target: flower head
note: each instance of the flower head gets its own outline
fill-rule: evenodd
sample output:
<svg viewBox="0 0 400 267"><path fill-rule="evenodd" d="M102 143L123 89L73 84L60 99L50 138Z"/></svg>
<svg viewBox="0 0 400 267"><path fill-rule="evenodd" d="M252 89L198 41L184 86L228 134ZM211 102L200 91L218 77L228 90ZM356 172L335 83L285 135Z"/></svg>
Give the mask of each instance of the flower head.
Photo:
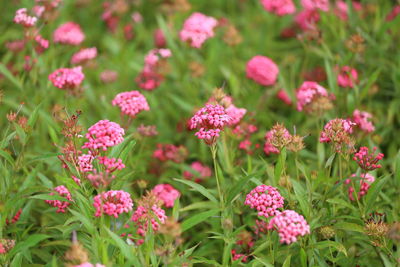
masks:
<svg viewBox="0 0 400 267"><path fill-rule="evenodd" d="M129 193L121 190L113 190L104 192L94 197L94 201L93 205L96 210L95 216L99 218L102 214L106 214L110 216L114 216L116 218L123 213L127 213L132 209L133 205L132 200Z"/></svg>
<svg viewBox="0 0 400 267"><path fill-rule="evenodd" d="M261 3L266 11L273 13L279 16L285 16L283 15L293 14L296 10L296 8L292 0L261 0Z"/></svg>
<svg viewBox="0 0 400 267"><path fill-rule="evenodd" d="M351 88L353 88L355 84L359 83L358 78L358 74L356 69L352 68L349 66L343 66L340 70L340 71L337 77L337 81L339 85L340 86L346 88L346 87Z"/></svg>
<svg viewBox="0 0 400 267"><path fill-rule="evenodd" d="M82 172L91 172L95 169L94 168L92 164L94 157L90 154L84 154L78 157L78 162L79 170Z"/></svg>
<svg viewBox="0 0 400 267"><path fill-rule="evenodd" d="M73 55L71 59L71 64L81 64L88 61L93 59L96 58L97 54L97 48L95 47L91 47L93 48L88 48L82 49L78 52Z"/></svg>
<svg viewBox="0 0 400 267"><path fill-rule="evenodd" d="M297 25L304 31L306 31L316 29L316 25L320 19L320 16L318 11L314 9L304 9L296 15L294 20Z"/></svg>
<svg viewBox="0 0 400 267"><path fill-rule="evenodd" d="M72 201L72 198L70 193L66 187L62 185L58 186L53 189L57 192L59 196L64 197L67 201L63 201L57 200L45 200L46 203L54 207L56 207L58 208L56 212L59 213L65 213L67 208L70 204L70 202L67 202L70 201ZM53 195L56 193L52 192L48 195Z"/></svg>
<svg viewBox="0 0 400 267"><path fill-rule="evenodd" d="M88 133L84 136L89 140L81 147L94 150L101 149L104 151L106 151L108 147L114 146L120 143L124 140L123 135L125 134L124 129L120 127L117 123L106 120L101 120L95 124L88 129Z"/></svg>
<svg viewBox="0 0 400 267"><path fill-rule="evenodd" d="M199 128L198 132L195 134L199 139L203 139L207 145L211 145L215 143L222 129L230 123L231 119L227 113L224 107L218 105L206 104L206 106L197 111L190 121L190 128L192 129Z"/></svg>
<svg viewBox="0 0 400 267"><path fill-rule="evenodd" d="M301 5L302 5L304 9L311 10L319 9L326 12L329 11L329 0L301 0Z"/></svg>
<svg viewBox="0 0 400 267"><path fill-rule="evenodd" d="M369 149L366 147L360 147L359 151L354 154L353 160L357 162L357 163L360 167L361 168L366 171L371 171L378 168L382 168L380 164L376 164L382 159L383 159L384 155L383 153L379 153L377 154L375 153L377 149L378 148L374 147L372 153L369 153Z"/></svg>
<svg viewBox="0 0 400 267"><path fill-rule="evenodd" d="M82 69L81 65L73 68L62 68L58 69L49 75L48 79L53 83L53 85L60 89L67 90L72 90L76 89L80 86L83 81L85 77L83 73L82 74Z"/></svg>
<svg viewBox="0 0 400 267"><path fill-rule="evenodd" d="M173 207L174 205L175 200L180 197L180 192L173 187L169 184L158 184L152 189L152 193L156 196L164 203L165 207Z"/></svg>
<svg viewBox="0 0 400 267"><path fill-rule="evenodd" d="M137 116L136 115L142 111L146 111L150 110L150 108L145 97L139 92L137 91L128 91L130 92L125 92L117 94L113 100L112 103L113 106L119 106L121 110L121 113L131 117L133 118Z"/></svg>
<svg viewBox="0 0 400 267"><path fill-rule="evenodd" d="M369 113L364 111L356 110L358 109L354 110L353 115L352 121L355 123L358 128L367 133L373 132L376 129L371 121L369 121L372 117L373 116Z"/></svg>
<svg viewBox="0 0 400 267"><path fill-rule="evenodd" d="M253 189L246 197L245 204L258 211L258 216L263 216L267 218L275 215L279 213L278 209L283 207L284 202L284 198L280 194L277 189L271 186L264 185L260 185Z"/></svg>
<svg viewBox="0 0 400 267"><path fill-rule="evenodd" d="M297 103L297 110L300 111L304 110L310 113L314 112L323 111L331 108L332 106L330 103L329 95L326 89L315 82L309 81L305 81L297 91L296 93Z"/></svg>
<svg viewBox="0 0 400 267"><path fill-rule="evenodd" d="M338 118L330 121L325 125L323 130L320 136L320 143L331 143L334 145L336 152L342 152L343 146L352 149L353 145L354 147L354 142L351 137L353 130L354 123L347 119L342 119Z"/></svg>
<svg viewBox="0 0 400 267"><path fill-rule="evenodd" d="M14 22L17 24L23 25L25 27L31 27L35 25L37 21L37 18L33 16L29 16L27 13L27 9L26 8L22 8L17 10L14 18Z"/></svg>
<svg viewBox="0 0 400 267"><path fill-rule="evenodd" d="M198 183L206 179L207 178L211 177L212 173L211 169L207 166L203 164L199 161L195 161L190 166L193 171L184 171L183 175L185 179L192 180L193 180Z"/></svg>
<svg viewBox="0 0 400 267"><path fill-rule="evenodd" d="M360 186L360 190L358 194L358 199L361 199L362 196L366 195L371 184L375 181L375 177L372 175L368 173L361 173L359 177L361 177L360 182L359 180ZM348 191L348 195L350 200L353 201L355 200L354 195L354 193L355 189L351 186L349 186ZM351 178L355 178L358 177L356 174L352 174L350 179L346 179L344 183L348 185L351 183Z"/></svg>
<svg viewBox="0 0 400 267"><path fill-rule="evenodd" d="M81 27L77 24L73 22L66 22L58 27L54 32L53 35L53 39L55 43L67 44L72 45L78 45L84 41L85 37L85 36L81 29Z"/></svg>
<svg viewBox="0 0 400 267"><path fill-rule="evenodd" d="M176 163L182 163L186 158L188 154L188 151L186 147L182 145L178 146L177 146L170 144L157 144L157 148L153 153L153 158L155 158L163 162L168 161L172 161Z"/></svg>
<svg viewBox="0 0 400 267"><path fill-rule="evenodd" d="M247 110L244 108L237 108L235 105L231 104L225 110L227 114L231 119L229 124L232 126L234 126L238 124L244 116L246 114Z"/></svg>
<svg viewBox="0 0 400 267"><path fill-rule="evenodd" d="M217 26L218 22L215 18L208 16L198 12L195 12L185 21L182 29L179 34L181 40L189 43L192 47L197 48L201 48L202 44L208 39L214 36L214 32L213 29Z"/></svg>
<svg viewBox="0 0 400 267"><path fill-rule="evenodd" d="M269 86L275 84L277 78L279 73L279 69L277 65L269 58L261 55L257 55L252 58L246 65L246 72L247 78L251 79L261 85L265 86Z"/></svg>
<svg viewBox="0 0 400 267"><path fill-rule="evenodd" d="M276 230L279 234L280 238L280 242L283 243L290 244L297 241L298 236L305 236L306 234L310 234L310 228L303 216L299 214L292 210L284 210L283 212L279 212L276 216L271 219L268 226L268 229L272 229Z"/></svg>

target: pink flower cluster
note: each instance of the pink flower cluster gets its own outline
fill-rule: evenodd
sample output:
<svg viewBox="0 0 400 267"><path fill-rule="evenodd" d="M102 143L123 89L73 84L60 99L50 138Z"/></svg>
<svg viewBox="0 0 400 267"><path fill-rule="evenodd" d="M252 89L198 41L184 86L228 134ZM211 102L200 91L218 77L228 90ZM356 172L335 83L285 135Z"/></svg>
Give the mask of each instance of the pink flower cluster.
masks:
<svg viewBox="0 0 400 267"><path fill-rule="evenodd" d="M280 152L277 142L279 140L275 140L277 139L276 133L277 134L275 129L271 129L273 130L268 131L265 136L264 151L266 155L275 154L279 154ZM284 138L284 143L289 143L292 137L288 130L285 127L283 130L282 136L278 137L280 139ZM281 143L283 142L278 142Z"/></svg>
<svg viewBox="0 0 400 267"><path fill-rule="evenodd" d="M70 201L72 201L72 198L70 193L66 187L62 185L58 186L53 189L57 192L59 196L64 197L67 201L63 201L57 200L45 200L46 203L54 207L56 207L58 208L56 212L59 213L64 213L67 211L66 210L70 204L70 202L67 202ZM52 192L48 195L53 195L56 193Z"/></svg>
<svg viewBox="0 0 400 267"><path fill-rule="evenodd" d="M182 29L179 34L181 40L189 43L192 47L197 48L201 48L202 44L208 39L214 36L214 32L213 29L217 26L218 22L215 18L208 16L198 12L195 12L185 21Z"/></svg>
<svg viewBox="0 0 400 267"><path fill-rule="evenodd" d="M335 13L341 20L346 21L348 20L348 13L349 13L348 9L349 9L346 1L341 0L337 0L339 1L336 1L335 9L334 11ZM362 6L361 3L353 1L352 2L352 6L353 10L357 11L362 10Z"/></svg>
<svg viewBox="0 0 400 267"><path fill-rule="evenodd" d="M264 9L279 16L285 16L283 15L293 14L296 10L296 8L292 0L261 0L261 4L263 5Z"/></svg>
<svg viewBox="0 0 400 267"><path fill-rule="evenodd" d="M71 59L71 64L80 64L96 58L97 54L97 48L95 47L91 47L93 48L88 48L82 49L73 55Z"/></svg>
<svg viewBox="0 0 400 267"><path fill-rule="evenodd" d="M253 189L246 197L245 204L258 211L258 216L263 216L267 218L275 215L279 213L278 209L283 207L284 202L284 198L280 194L277 189L271 186L264 185L260 185Z"/></svg>
<svg viewBox="0 0 400 267"><path fill-rule="evenodd" d="M184 171L183 175L185 179L192 180L193 180L198 183L199 183L207 178L211 177L212 173L211 169L208 166L204 165L199 161L196 161L191 164L191 169L194 171Z"/></svg>
<svg viewBox="0 0 400 267"><path fill-rule="evenodd" d="M302 5L304 9L310 10L314 10L319 9L326 12L329 11L329 0L301 0L301 5Z"/></svg>
<svg viewBox="0 0 400 267"><path fill-rule="evenodd" d="M360 147L359 151L354 154L353 160L357 162L357 163L360 167L361 168L366 171L371 171L375 169L381 168L381 164L377 164L382 158L383 160L384 154L382 153L375 154L377 149L376 147L373 148L373 152L369 154L369 149L366 147Z"/></svg>
<svg viewBox="0 0 400 267"><path fill-rule="evenodd" d="M22 8L17 10L14 18L14 22L17 24L23 25L25 27L31 27L35 25L37 21L37 18L33 16L29 16L27 13L27 9L26 8Z"/></svg>
<svg viewBox="0 0 400 267"><path fill-rule="evenodd" d="M265 86L269 86L275 84L279 73L279 69L277 65L270 58L260 55L256 55L247 63L246 68L246 72L247 78L251 79L261 85Z"/></svg>
<svg viewBox="0 0 400 267"><path fill-rule="evenodd" d="M160 223L164 224L167 218L163 209L154 204L150 210L143 206L138 206L138 207L134 213L131 218L132 221L136 223L137 229L137 234L143 237L146 235L148 229L149 221L151 224L152 228L154 232L158 231L160 227ZM139 245L143 243L145 241L143 240L139 240L138 243Z"/></svg>
<svg viewBox="0 0 400 267"><path fill-rule="evenodd" d="M171 57L172 53L169 49L160 48L162 49L153 49L146 55L145 60L145 65L141 73L137 76L135 80L139 87L145 90L153 90L157 88L161 83L163 79L163 75L161 74L162 60Z"/></svg>
<svg viewBox="0 0 400 267"><path fill-rule="evenodd" d="M365 132L369 133L374 131L376 129L371 121L369 121L372 117L373 116L369 113L364 111L356 110L358 109L354 110L353 115L352 121L356 124L358 128Z"/></svg>
<svg viewBox="0 0 400 267"><path fill-rule="evenodd" d="M356 70L357 69L352 68L349 66L343 66L340 70L340 71L337 77L337 81L339 85L340 86L346 88L346 87L351 88L353 88L355 84L359 83L358 78L358 74Z"/></svg>
<svg viewBox="0 0 400 267"><path fill-rule="evenodd" d="M322 96L323 97L328 97L328 93L326 89L318 84L318 83L311 81L305 81L297 91L296 93L297 103L297 109L298 111L302 111L306 106L310 104L317 98Z"/></svg>
<svg viewBox="0 0 400 267"><path fill-rule="evenodd" d="M113 100L112 103L113 106L117 106L121 109L121 113L124 114L133 118L139 113L142 111L146 111L150 110L150 108L145 97L139 92L134 90L135 91L124 92L117 94Z"/></svg>
<svg viewBox="0 0 400 267"><path fill-rule="evenodd" d="M153 153L153 158L155 158L163 162L168 161L172 161L176 163L182 163L185 159L188 153L187 149L183 146L177 146L170 144L157 144L157 148Z"/></svg>
<svg viewBox="0 0 400 267"><path fill-rule="evenodd" d="M77 265L72 266L75 267L105 267L107 266L98 263L94 264L93 264L89 262L87 262Z"/></svg>
<svg viewBox="0 0 400 267"><path fill-rule="evenodd" d="M92 172L94 169L92 163L94 159L93 155L89 154L84 154L78 157L78 162L79 170L82 172Z"/></svg>
<svg viewBox="0 0 400 267"><path fill-rule="evenodd" d="M210 145L215 143L219 134L224 127L230 124L231 119L227 113L224 107L218 105L206 104L206 106L197 111L190 121L190 128L192 129L199 128L195 135L200 139L204 140L206 144Z"/></svg>
<svg viewBox="0 0 400 267"><path fill-rule="evenodd" d="M343 146L350 148L354 145L354 143L351 138L351 135L353 131L353 126L356 124L350 120L337 118L330 121L325 125L323 130L320 135L320 143L331 143L334 145L336 152L342 152Z"/></svg>
<svg viewBox="0 0 400 267"><path fill-rule="evenodd" d="M286 91L282 89L280 89L277 93L277 95L276 95L278 99L280 99L284 104L285 102L285 104L290 106L292 103L292 101L290 97Z"/></svg>
<svg viewBox="0 0 400 267"><path fill-rule="evenodd" d="M375 177L372 175L368 173L364 173L360 175L361 178L359 182L360 182L360 190L358 194L358 199L362 199L360 198L367 194L368 191L371 184L375 181ZM354 193L355 189L351 186L349 186L348 191L348 195L350 200L353 201L355 200L354 195ZM344 183L348 185L351 183L351 179L346 179ZM352 178L357 177L356 173L351 175Z"/></svg>
<svg viewBox="0 0 400 267"><path fill-rule="evenodd" d="M127 213L132 209L133 205L132 200L129 193L121 190L109 190L111 191L104 192L94 197L94 201L93 205L96 210L95 216L99 218L102 214L106 214L110 216L114 216L116 219L122 213Z"/></svg>
<svg viewBox="0 0 400 267"><path fill-rule="evenodd" d="M155 196L162 201L166 208L167 207L173 207L174 205L175 200L180 197L180 192L173 187L169 184L157 184L152 190L152 194L153 192Z"/></svg>
<svg viewBox="0 0 400 267"><path fill-rule="evenodd" d="M37 44L36 48L35 46L35 51L40 54L41 53L45 51L49 46L49 41L45 39L39 34L37 34L34 39Z"/></svg>
<svg viewBox="0 0 400 267"><path fill-rule="evenodd" d="M48 79L52 82L54 86L60 89L66 90L69 89L74 89L78 88L81 84L85 77L83 73L82 74L82 69L81 65L73 68L62 68L58 69L49 75Z"/></svg>
<svg viewBox="0 0 400 267"><path fill-rule="evenodd" d="M320 20L320 16L318 11L314 9L304 9L296 15L295 19L294 19L296 24L304 31L316 29L316 25L319 20Z"/></svg>
<svg viewBox="0 0 400 267"><path fill-rule="evenodd" d="M72 45L78 45L84 41L85 37L84 33L82 32L81 28L77 23L71 22L66 22L60 26L54 31L53 35L53 39L55 43L58 43Z"/></svg>
<svg viewBox="0 0 400 267"><path fill-rule="evenodd" d="M237 108L235 105L231 104L225 110L227 114L231 119L229 123L229 125L234 126L238 124L247 112L248 111L244 108Z"/></svg>
<svg viewBox="0 0 400 267"><path fill-rule="evenodd" d="M163 59L168 58L172 56L171 49L161 48L159 49L152 49L145 57L145 65L144 70L147 71L153 71L156 67L156 66L162 58Z"/></svg>
<svg viewBox="0 0 400 267"><path fill-rule="evenodd" d="M88 133L86 133L86 137L89 141L84 144L82 148L85 148L93 150L101 149L104 151L106 151L108 147L114 146L120 143L124 140L123 135L125 134L124 129L120 127L117 123L106 120L101 120L95 124L88 129Z"/></svg>
<svg viewBox="0 0 400 267"><path fill-rule="evenodd" d="M122 170L126 166L123 164L121 159L111 158L105 157L107 156L101 156L103 157L98 157L98 159L99 163L105 166L106 170L104 170L108 173L111 173L115 171L116 170Z"/></svg>
<svg viewBox="0 0 400 267"><path fill-rule="evenodd" d="M279 234L280 238L280 242L283 243L290 244L297 241L297 236L303 236L310 233L310 228L303 216L299 214L292 210L285 210L282 212L278 212L278 214L269 221L268 229L275 229Z"/></svg>

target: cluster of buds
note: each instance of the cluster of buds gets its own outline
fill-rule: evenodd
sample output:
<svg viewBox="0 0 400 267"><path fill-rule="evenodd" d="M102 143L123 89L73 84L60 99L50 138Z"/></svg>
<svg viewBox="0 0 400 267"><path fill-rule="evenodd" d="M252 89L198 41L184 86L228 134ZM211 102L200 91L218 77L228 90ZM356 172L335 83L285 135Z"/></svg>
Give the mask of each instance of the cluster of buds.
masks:
<svg viewBox="0 0 400 267"><path fill-rule="evenodd" d="M345 42L347 49L356 54L360 54L364 52L365 50L365 41L363 37L359 34L354 34Z"/></svg>
<svg viewBox="0 0 400 267"><path fill-rule="evenodd" d="M258 216L262 216L267 218L275 215L279 213L278 209L283 207L284 202L284 198L280 194L277 189L271 186L264 185L260 185L251 191L246 197L245 204L258 211Z"/></svg>
<svg viewBox="0 0 400 267"><path fill-rule="evenodd" d="M361 168L366 171L371 171L375 169L381 168L381 165L377 163L382 159L383 159L384 155L385 154L381 153L376 154L376 152L377 148L375 147L374 146L373 151L374 152L370 153L368 148L366 147L361 147L358 152L357 151L354 155L353 160L356 161L360 168Z"/></svg>
<svg viewBox="0 0 400 267"><path fill-rule="evenodd" d="M384 222L384 214L375 212L376 213L371 214L369 219L365 221L365 225L364 227L365 233L369 236L371 240L370 240L372 245L378 247L383 247L385 243L386 243L384 239L386 238L389 231L389 226L388 224Z"/></svg>
<svg viewBox="0 0 400 267"><path fill-rule="evenodd" d="M375 181L375 177L370 174L366 173L362 173L364 174L360 174L360 182L359 180L360 188L358 194L358 199L362 199L360 198L367 194L368 191L371 184ZM356 174L352 174L350 179L346 179L344 183L348 185L349 185L348 192L349 199L352 201L356 200L355 199L354 196L355 188L352 186L348 184L350 184L352 180L352 178L357 178L357 176Z"/></svg>
<svg viewBox="0 0 400 267"><path fill-rule="evenodd" d="M238 234L236 244L237 248L231 250L232 259L235 261L239 260L244 263L249 259L251 252L251 250L254 246L254 240L252 235L253 234L249 232L244 230ZM240 253L237 252L240 251Z"/></svg>
<svg viewBox="0 0 400 267"><path fill-rule="evenodd" d="M302 111L309 113L314 113L321 114L326 111L331 109L333 107L332 102L334 98L333 94L328 94L327 90L323 87L318 84L318 83L310 81L305 81L299 89L298 88L296 93L297 103L297 110Z"/></svg>
<svg viewBox="0 0 400 267"><path fill-rule="evenodd" d="M183 175L185 179L192 180L193 180L197 183L199 183L212 176L212 172L210 168L199 161L196 161L191 164L191 170L189 171L184 171Z"/></svg>
<svg viewBox="0 0 400 267"><path fill-rule="evenodd" d="M158 135L158 131L157 130L156 125L146 125L142 124L137 127L137 132L140 136L145 137L150 137Z"/></svg>
<svg viewBox="0 0 400 267"><path fill-rule="evenodd" d="M296 135L291 135L287 129L281 124L278 123L273 126L271 130L266 133L265 137L264 152L268 155L272 153L279 154L281 150L285 147L291 151L297 152L303 149L304 147L303 137Z"/></svg>
<svg viewBox="0 0 400 267"><path fill-rule="evenodd" d="M186 159L188 155L188 151L186 147L182 145L177 146L170 144L157 144L157 148L153 153L153 158L155 158L162 162L171 161L177 163L182 163Z"/></svg>
<svg viewBox="0 0 400 267"><path fill-rule="evenodd" d="M57 200L45 200L46 203L54 207L57 207L57 213L64 213L67 211L66 210L71 203L68 201L72 201L72 198L70 193L66 187L62 185L55 187L54 190L60 197L65 198L65 201ZM54 194L56 193L52 192L48 195L56 195Z"/></svg>
<svg viewBox="0 0 400 267"><path fill-rule="evenodd" d="M341 153L346 152L351 153L354 148L354 141L351 135L353 131L353 126L356 124L349 120L337 118L330 121L325 125L323 130L320 136L320 143L331 143L333 146L336 152Z"/></svg>
<svg viewBox="0 0 400 267"><path fill-rule="evenodd" d="M15 245L15 240L7 239L2 238L1 240L0 238L0 255L5 254L11 250Z"/></svg>
<svg viewBox="0 0 400 267"><path fill-rule="evenodd" d="M11 221L7 219L6 220L6 225L12 224L16 223L19 219L22 212L22 209L19 209L16 213L12 218Z"/></svg>

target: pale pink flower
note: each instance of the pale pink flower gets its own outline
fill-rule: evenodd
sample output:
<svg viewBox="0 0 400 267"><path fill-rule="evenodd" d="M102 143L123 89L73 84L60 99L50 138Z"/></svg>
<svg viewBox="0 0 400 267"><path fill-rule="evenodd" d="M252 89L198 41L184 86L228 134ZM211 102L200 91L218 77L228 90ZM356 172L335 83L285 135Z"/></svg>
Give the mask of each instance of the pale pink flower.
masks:
<svg viewBox="0 0 400 267"><path fill-rule="evenodd" d="M290 141L292 136L291 135L288 130L281 125L277 124L279 125L274 126L271 130L267 132L265 136L264 151L266 155L273 154L279 154L280 152L280 148L281 148L287 145Z"/></svg>
<svg viewBox="0 0 400 267"><path fill-rule="evenodd" d="M279 73L279 69L277 65L269 58L261 55L256 55L250 60L248 62L246 66L246 72L247 78L251 79L261 85L266 86L274 85L277 79Z"/></svg>
<svg viewBox="0 0 400 267"><path fill-rule="evenodd" d="M49 41L45 39L39 34L37 34L34 39L37 44L37 46L35 48L36 52L40 54L41 53L48 49L49 45Z"/></svg>
<svg viewBox="0 0 400 267"><path fill-rule="evenodd" d="M151 209L147 209L146 207L142 206L138 206L138 207L134 213L131 218L132 221L136 223L137 229L137 234L143 237L145 237L145 236L147 232L149 223L150 223L154 232L158 232L158 231L160 227L160 223L164 224L167 218L163 209L154 204ZM140 240L139 239L138 244L142 244L144 240Z"/></svg>
<svg viewBox="0 0 400 267"><path fill-rule="evenodd" d="M108 147L114 146L120 143L124 140L123 135L125 134L124 129L120 127L117 123L106 120L101 120L95 124L88 129L88 133L84 136L89 140L83 146L82 148L86 148L95 150L100 149L106 151Z"/></svg>
<svg viewBox="0 0 400 267"><path fill-rule="evenodd" d="M392 10L386 17L386 21L393 21L400 13L400 5L395 5Z"/></svg>
<svg viewBox="0 0 400 267"><path fill-rule="evenodd" d="M296 10L296 8L292 0L261 0L261 3L266 11L273 13L279 16L285 16L283 15L293 14Z"/></svg>
<svg viewBox="0 0 400 267"><path fill-rule="evenodd" d="M190 166L193 171L184 171L183 175L185 179L192 180L193 180L197 183L199 183L207 178L211 177L212 173L211 169L207 166L203 164L199 161L195 161Z"/></svg>
<svg viewBox="0 0 400 267"><path fill-rule="evenodd" d="M86 76L82 73L82 69L81 65L73 68L62 68L58 69L49 75L48 79L52 82L54 86L64 90L67 89L74 89L79 87L83 81L85 77Z"/></svg>
<svg viewBox="0 0 400 267"><path fill-rule="evenodd" d="M229 125L234 126L238 124L244 116L246 114L247 110L244 108L237 108L235 105L231 104L225 110L227 114L231 119L229 123Z"/></svg>
<svg viewBox="0 0 400 267"><path fill-rule="evenodd" d="M282 89L280 89L277 93L277 95L276 95L278 99L279 99L283 102L288 105L291 105L292 103L292 101L290 97L286 91Z"/></svg>
<svg viewBox="0 0 400 267"><path fill-rule="evenodd" d="M100 78L103 83L111 83L117 80L118 76L118 72L111 70L105 70L100 74Z"/></svg>
<svg viewBox="0 0 400 267"><path fill-rule="evenodd" d="M215 18L208 16L198 12L195 12L185 21L182 29L179 34L181 40L189 43L192 47L197 48L201 48L202 44L208 39L214 36L214 32L213 29L217 26L218 22Z"/></svg>
<svg viewBox="0 0 400 267"><path fill-rule="evenodd" d="M203 139L207 145L211 145L215 143L221 131L225 126L229 125L231 119L227 113L224 107L219 105L206 104L206 106L197 111L190 121L190 128L193 129L198 128L199 130L195 134L199 139Z"/></svg>
<svg viewBox="0 0 400 267"><path fill-rule="evenodd" d="M100 164L104 165L106 169L105 168L105 172L110 173L111 173L117 170L121 170L126 167L125 166L122 162L122 159L111 158L105 157L107 156L103 156L97 158Z"/></svg>
<svg viewBox="0 0 400 267"><path fill-rule="evenodd" d="M160 60L164 58L168 58L172 56L172 53L170 49L162 48L158 49L154 49L150 50L148 54L145 57L145 62L144 71L150 72L152 71L156 71L157 64Z"/></svg>
<svg viewBox="0 0 400 267"><path fill-rule="evenodd" d="M84 33L82 32L81 28L77 23L71 22L66 22L60 26L54 31L53 35L53 39L55 43L67 44L72 45L78 45L82 43L84 41L85 37Z"/></svg>
<svg viewBox="0 0 400 267"><path fill-rule="evenodd" d="M304 9L312 10L319 9L326 12L329 11L329 0L301 0L301 5L302 5Z"/></svg>
<svg viewBox="0 0 400 267"><path fill-rule="evenodd" d="M356 122L357 127L361 129L363 131L369 133L374 131L375 129L374 124L369 120L372 119L372 115L370 113L356 109L353 113L353 117L352 119L355 124Z"/></svg>
<svg viewBox="0 0 400 267"><path fill-rule="evenodd" d="M272 229L276 230L279 234L281 243L292 244L290 243L296 242L299 236L305 236L306 234L310 234L310 228L307 222L302 215L299 214L292 210L284 210L283 212L279 212L276 216L271 219L268 226L268 229Z"/></svg>
<svg viewBox="0 0 400 267"><path fill-rule="evenodd" d="M163 162L170 161L172 161L176 163L183 163L186 158L188 154L187 148L186 147L182 145L176 146L172 144L157 144L157 148L153 153L152 157L157 159Z"/></svg>
<svg viewBox="0 0 400 267"><path fill-rule="evenodd" d="M131 91L129 92L123 92L116 95L112 102L112 106L117 106L121 109L121 113L131 117L135 119L136 115L142 111L146 111L150 110L150 108L145 97L139 92L137 91Z"/></svg>
<svg viewBox="0 0 400 267"><path fill-rule="evenodd" d="M98 217L102 216L102 214L106 214L110 216L114 216L116 218L123 213L127 213L132 210L133 204L130 194L124 191L120 190L112 190L110 191L104 192L94 197L94 201L93 205L96 210L95 216Z"/></svg>
<svg viewBox="0 0 400 267"><path fill-rule="evenodd" d="M316 25L320 19L320 16L318 11L314 9L304 9L296 15L294 20L297 25L304 31L316 29Z"/></svg>
<svg viewBox="0 0 400 267"><path fill-rule="evenodd" d="M93 48L88 48L82 49L78 52L73 55L71 59L71 64L80 64L96 58L97 54L97 48L95 47L91 47Z"/></svg>
<svg viewBox="0 0 400 267"><path fill-rule="evenodd" d="M297 104L297 110L301 112L304 108L304 107L312 103L316 98L321 97L328 97L328 93L326 89L318 84L318 83L310 81L305 81L301 86L296 92Z"/></svg>
<svg viewBox="0 0 400 267"><path fill-rule="evenodd" d="M39 18L42 16L46 9L45 6L37 5L35 5L32 9L33 13Z"/></svg>
<svg viewBox="0 0 400 267"><path fill-rule="evenodd" d="M59 194L58 195L66 199L69 201L65 201L55 200L45 200L46 203L54 207L56 207L58 208L56 212L59 213L64 213L67 211L66 210L70 204L70 202L67 202L70 201L72 201L72 198L70 193L66 187L62 185L55 187L54 190L55 191ZM56 195L54 194L56 193L52 192L48 195Z"/></svg>
<svg viewBox="0 0 400 267"><path fill-rule="evenodd" d="M159 87L164 78L163 75L162 75L158 73L153 70L149 71L147 70L139 73L139 74L135 79L135 81L139 87L145 90L151 91Z"/></svg>
<svg viewBox="0 0 400 267"><path fill-rule="evenodd" d="M277 189L271 186L263 185L259 185L250 192L246 197L244 204L249 206L254 209L258 210L258 216L263 216L267 218L275 215L279 213L278 209L283 207L284 202L284 198L280 194Z"/></svg>
<svg viewBox="0 0 400 267"><path fill-rule="evenodd" d="M358 80L358 74L356 70L357 69L352 68L349 66L343 66L340 70L340 71L337 77L337 81L339 85L340 86L346 88L346 87L353 88L354 86L355 83L356 85L359 81Z"/></svg>
<svg viewBox="0 0 400 267"><path fill-rule="evenodd" d="M92 172L94 168L93 167L92 163L94 159L94 157L90 154L84 154L78 157L78 162L79 170L82 172Z"/></svg>
<svg viewBox="0 0 400 267"><path fill-rule="evenodd" d="M152 193L159 199L160 199L167 208L173 207L174 205L175 200L180 197L180 192L173 187L169 184L158 184L152 189Z"/></svg>
<svg viewBox="0 0 400 267"><path fill-rule="evenodd" d="M353 126L356 124L351 121L347 119L342 119L338 118L336 119L330 120L324 127L323 131L321 133L320 138L320 142L323 143L328 143L332 142L341 144L343 143L347 143L348 141L349 136L353 131Z"/></svg>
<svg viewBox="0 0 400 267"><path fill-rule="evenodd" d="M335 11L335 13L341 20L346 21L348 20L348 6L346 2L347 1L339 0L337 1L336 2L334 13ZM361 10L362 8L361 4L357 2L353 1L352 0L353 9L357 11Z"/></svg>
<svg viewBox="0 0 400 267"><path fill-rule="evenodd" d="M36 24L37 20L37 18L33 16L29 16L27 13L27 9L26 8L22 8L17 10L14 18L14 22L17 24L23 25L25 27L32 27Z"/></svg>

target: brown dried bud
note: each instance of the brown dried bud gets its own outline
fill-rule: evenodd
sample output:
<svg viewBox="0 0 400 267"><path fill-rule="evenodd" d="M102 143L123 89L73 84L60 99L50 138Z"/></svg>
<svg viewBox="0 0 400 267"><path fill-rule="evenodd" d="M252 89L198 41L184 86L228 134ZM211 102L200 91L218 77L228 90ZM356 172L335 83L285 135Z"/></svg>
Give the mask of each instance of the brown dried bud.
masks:
<svg viewBox="0 0 400 267"><path fill-rule="evenodd" d="M182 232L180 223L176 221L173 217L168 217L168 218L164 224L161 224L159 231L162 234L167 235L175 239L179 237L181 237L180 236Z"/></svg>
<svg viewBox="0 0 400 267"><path fill-rule="evenodd" d="M303 137L302 137L298 135L293 135L291 138L290 143L288 145L288 150L295 152L297 152L303 149L304 149L305 146L303 141Z"/></svg>
<svg viewBox="0 0 400 267"><path fill-rule="evenodd" d="M400 242L400 222L394 222L390 227L387 234L388 238L389 238L395 241L396 242Z"/></svg>
<svg viewBox="0 0 400 267"><path fill-rule="evenodd" d="M66 266L72 266L88 262L89 259L87 251L84 248L79 242L74 242L71 246L69 250L65 253L64 259L70 263Z"/></svg>
<svg viewBox="0 0 400 267"><path fill-rule="evenodd" d="M204 65L198 62L197 62L194 61L189 63L189 68L191 72L192 77L197 78L203 76L204 72L205 74L205 69Z"/></svg>
<svg viewBox="0 0 400 267"><path fill-rule="evenodd" d="M318 227L318 232L324 240L325 239L329 239L333 237L334 237L335 233L335 229L331 226L323 226L319 228Z"/></svg>

